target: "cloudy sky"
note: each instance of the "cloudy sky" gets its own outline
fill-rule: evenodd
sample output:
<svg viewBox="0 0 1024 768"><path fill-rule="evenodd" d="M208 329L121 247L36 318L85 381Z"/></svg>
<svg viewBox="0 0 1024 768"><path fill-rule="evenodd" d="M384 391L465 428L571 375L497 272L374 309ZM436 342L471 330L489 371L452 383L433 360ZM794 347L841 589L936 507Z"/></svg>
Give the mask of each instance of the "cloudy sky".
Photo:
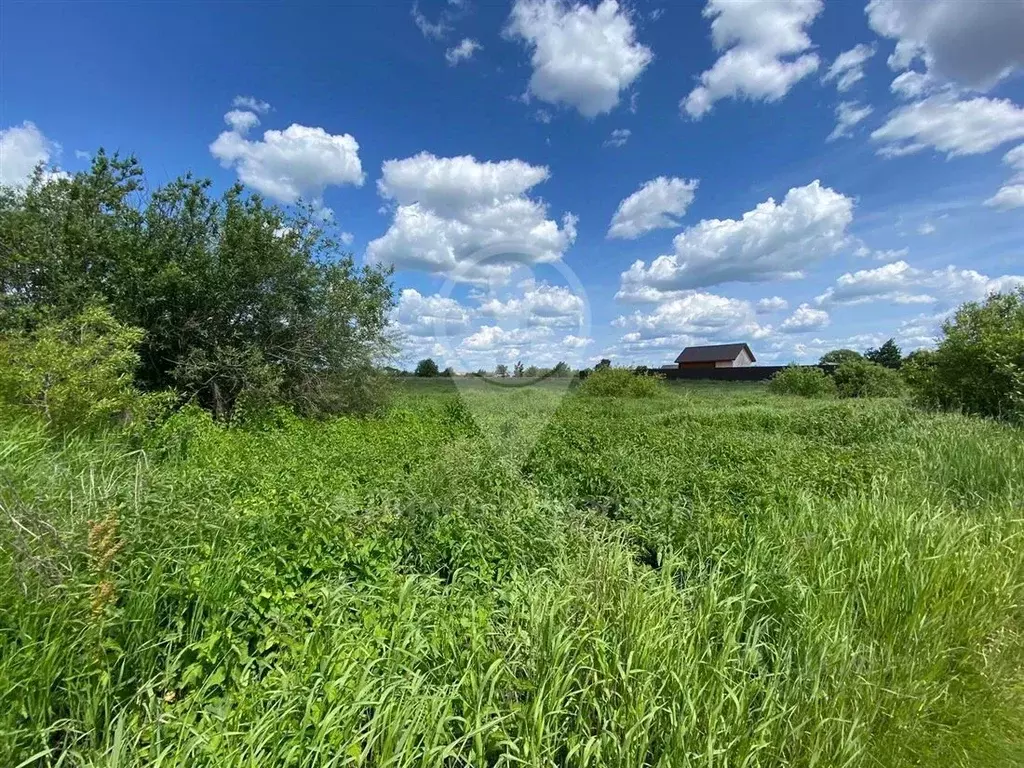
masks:
<svg viewBox="0 0 1024 768"><path fill-rule="evenodd" d="M492 368L498 362L593 364L598 358L660 366L692 343L747 341L762 362L812 361L832 347L866 348L893 336L907 349L929 344L950 308L1024 280L1024 0L859 0L711 0L706 1L426 0L385 4L69 2L8 2L0 29L0 182L18 186L39 161L65 173L83 169L97 147L139 155L153 184L190 169L225 188L237 179L284 206L303 199L317 205L359 261L394 265L405 365L428 355L460 369Z"/></svg>

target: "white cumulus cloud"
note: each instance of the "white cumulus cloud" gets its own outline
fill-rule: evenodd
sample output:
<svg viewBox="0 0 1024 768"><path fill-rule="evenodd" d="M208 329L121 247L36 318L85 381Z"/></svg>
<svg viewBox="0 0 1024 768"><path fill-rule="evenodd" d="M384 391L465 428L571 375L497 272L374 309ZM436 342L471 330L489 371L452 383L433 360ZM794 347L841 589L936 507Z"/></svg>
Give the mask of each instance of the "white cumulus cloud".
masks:
<svg viewBox="0 0 1024 768"><path fill-rule="evenodd" d="M453 298L436 295L424 296L414 289L403 289L392 313L392 318L400 331L411 336L420 337L442 337L449 333L460 333L468 328L471 316L470 311Z"/></svg>
<svg viewBox="0 0 1024 768"><path fill-rule="evenodd" d="M674 295L680 291L730 282L758 282L801 277L806 267L841 248L847 240L847 228L852 221L854 201L816 181L804 186L790 189L780 204L770 198L744 214L740 219L705 219L674 237L672 254L658 256L649 266L639 259L622 276L618 299L637 301L654 301Z"/></svg>
<svg viewBox="0 0 1024 768"><path fill-rule="evenodd" d="M699 182L695 180L661 176L644 183L637 191L621 201L612 219L608 233L609 238L635 239L652 230L662 228L673 228L679 225L678 217L682 216L692 202Z"/></svg>
<svg viewBox="0 0 1024 768"><path fill-rule="evenodd" d="M368 245L367 254L369 261L392 264L399 268L416 269L466 282L506 281L516 265L557 262L576 238L576 217L565 213L561 225L547 218L546 204L528 197L526 192L549 177L548 168L514 160L495 162L478 161L472 156L440 158L425 152L406 159L385 161L377 188L382 196L397 203L389 230Z"/></svg>
<svg viewBox="0 0 1024 768"><path fill-rule="evenodd" d="M886 122L871 134L872 140L880 144L879 153L886 156L906 155L931 148L950 157L986 153L1005 143L1024 137L1024 109L1007 99L994 99L983 97L960 99L947 95L937 95L898 108L889 115Z"/></svg>
<svg viewBox="0 0 1024 768"><path fill-rule="evenodd" d="M853 48L839 54L822 78L824 82L835 82L838 91L845 92L864 77L864 65L875 54L875 46L866 44L859 44Z"/></svg>
<svg viewBox="0 0 1024 768"><path fill-rule="evenodd" d="M236 96L231 105L237 109L254 112L260 114L264 114L271 109L271 105L264 101L255 98L251 96Z"/></svg>
<svg viewBox="0 0 1024 768"><path fill-rule="evenodd" d="M359 146L354 137L348 134L333 135L321 128L293 124L284 130L267 130L261 139L248 139L246 133L259 122L254 112L234 109L224 116L231 129L221 133L210 145L211 154L226 168L234 168L242 182L269 198L288 204L294 203L301 198L319 203L325 187L335 185L363 185L364 177L358 152Z"/></svg>
<svg viewBox="0 0 1024 768"><path fill-rule="evenodd" d="M700 84L679 104L691 118L700 119L721 99L742 97L771 102L781 99L798 82L818 69L820 62L816 54L808 52L812 45L807 29L824 7L821 0L708 0L702 15L711 19L712 40L715 50L721 53L714 65L700 76Z"/></svg>
<svg viewBox="0 0 1024 768"><path fill-rule="evenodd" d="M496 297L481 303L477 311L480 316L506 320L513 319L526 326L578 326L584 319L585 299L563 286L528 281L522 288L522 294L503 301Z"/></svg>
<svg viewBox="0 0 1024 768"><path fill-rule="evenodd" d="M46 137L32 121L25 121L20 125L0 130L0 185L12 187L24 187L29 181L35 169L41 163L47 166L60 152L60 146ZM44 178L53 179L69 176L62 171L44 171Z"/></svg>
<svg viewBox="0 0 1024 768"><path fill-rule="evenodd" d="M760 299L756 304L756 310L758 314L767 314L788 309L789 305L786 299L776 296Z"/></svg>
<svg viewBox="0 0 1024 768"><path fill-rule="evenodd" d="M826 311L814 308L804 302L792 314L784 320L779 329L782 333L802 333L821 330L829 325L830 319Z"/></svg>
<svg viewBox="0 0 1024 768"><path fill-rule="evenodd" d="M843 101L836 106L836 125L825 141L833 141L839 138L850 136L851 130L858 124L867 118L873 111L873 107L853 102Z"/></svg>
<svg viewBox="0 0 1024 768"><path fill-rule="evenodd" d="M461 62L471 59L477 50L483 49L481 45L477 40L469 38L464 38L459 44L447 49L445 53L446 60L450 66L454 66Z"/></svg>
<svg viewBox="0 0 1024 768"><path fill-rule="evenodd" d="M889 65L896 71L907 69L918 59L923 61L929 73L977 90L986 90L1024 65L1024 3L1014 0L871 0L866 7L870 27L879 35L896 41L894 53L889 57Z"/></svg>
<svg viewBox="0 0 1024 768"><path fill-rule="evenodd" d="M1012 208L1024 207L1024 143L1007 152L1002 161L1014 171L1009 181L1002 186L993 196L985 201L986 205L1002 210L1008 210Z"/></svg>
<svg viewBox="0 0 1024 768"><path fill-rule="evenodd" d="M1024 276L1007 275L991 278L974 270L957 268L951 265L943 269L929 270L914 267L902 260L876 268L847 273L839 277L834 285L816 298L816 303L826 306L863 304L881 301L899 304L947 304L981 299L990 293L1004 291L1024 282Z"/></svg>
<svg viewBox="0 0 1024 768"><path fill-rule="evenodd" d="M629 349L682 347L694 343L739 341L767 337L771 332L771 328L762 326L757 322L754 309L749 302L708 293L693 291L660 304L650 313L636 312L616 318L611 325L627 332L621 337L621 343Z"/></svg>
<svg viewBox="0 0 1024 768"><path fill-rule="evenodd" d="M529 84L529 93L546 103L570 105L587 118L609 112L618 105L621 93L631 87L654 57L651 50L636 40L636 31L628 13L614 0L602 0L595 8L580 2L561 0L515 0L505 33L508 37L521 39L531 50L532 75Z"/></svg>

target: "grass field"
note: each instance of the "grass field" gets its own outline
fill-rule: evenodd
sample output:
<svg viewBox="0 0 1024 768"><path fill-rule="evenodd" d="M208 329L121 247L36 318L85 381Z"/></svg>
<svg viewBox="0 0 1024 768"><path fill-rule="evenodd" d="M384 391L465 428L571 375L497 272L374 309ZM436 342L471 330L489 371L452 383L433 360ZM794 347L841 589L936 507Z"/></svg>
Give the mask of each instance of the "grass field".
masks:
<svg viewBox="0 0 1024 768"><path fill-rule="evenodd" d="M229 431L194 413L180 413L157 432L130 439L52 441L32 422L0 422L0 531L0 766L327 766L1011 766L1024 764L1024 443L1021 431L976 419L925 414L898 400L844 401L772 397L759 385L674 386L655 399L588 398L547 385L515 390L437 382L405 388L394 408L381 418L313 423L286 418Z"/></svg>

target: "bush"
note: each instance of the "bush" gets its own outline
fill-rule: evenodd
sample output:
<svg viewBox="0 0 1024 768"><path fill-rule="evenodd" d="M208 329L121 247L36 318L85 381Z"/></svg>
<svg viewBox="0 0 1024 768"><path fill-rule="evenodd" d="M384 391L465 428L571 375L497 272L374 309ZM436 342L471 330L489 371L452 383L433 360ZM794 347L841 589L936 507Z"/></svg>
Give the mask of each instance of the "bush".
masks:
<svg viewBox="0 0 1024 768"><path fill-rule="evenodd" d="M914 356L907 379L918 401L932 406L1014 421L1024 421L1024 288L1018 288L1015 292L1007 294L993 294L983 303L970 302L963 305L943 327L944 336L934 353Z"/></svg>
<svg viewBox="0 0 1024 768"><path fill-rule="evenodd" d="M429 358L418 361L414 374L418 377L437 377L439 374L439 367L433 359Z"/></svg>
<svg viewBox="0 0 1024 768"><path fill-rule="evenodd" d="M840 348L828 352L820 357L819 364L830 364L837 365L854 360L859 360L863 359L863 355L855 350Z"/></svg>
<svg viewBox="0 0 1024 768"><path fill-rule="evenodd" d="M866 360L846 362L839 366L834 375L834 382L839 395L848 398L881 397L895 397L903 393L903 381L897 371Z"/></svg>
<svg viewBox="0 0 1024 768"><path fill-rule="evenodd" d="M836 395L836 386L832 378L819 368L813 366L790 366L774 375L767 385L772 394L795 395L806 397L827 397Z"/></svg>
<svg viewBox="0 0 1024 768"><path fill-rule="evenodd" d="M165 397L158 395L144 395L133 386L133 376L139 364L138 348L143 338L141 330L117 322L105 307L91 306L69 320L45 323L32 333L11 334L0 343L0 401L12 406L28 408L41 414L50 426L59 431L81 428L89 429L146 418Z"/></svg>
<svg viewBox="0 0 1024 768"><path fill-rule="evenodd" d="M601 367L596 369L581 382L579 389L579 394L585 396L608 396L617 397L648 398L657 396L665 391L664 383L660 377L652 376L640 376L625 368Z"/></svg>

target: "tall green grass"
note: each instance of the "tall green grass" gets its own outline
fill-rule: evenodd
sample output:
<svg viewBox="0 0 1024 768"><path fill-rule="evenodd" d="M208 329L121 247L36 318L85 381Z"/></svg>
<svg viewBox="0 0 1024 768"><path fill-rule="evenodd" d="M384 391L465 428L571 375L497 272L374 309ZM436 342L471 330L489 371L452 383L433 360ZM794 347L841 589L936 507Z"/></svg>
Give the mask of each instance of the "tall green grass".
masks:
<svg viewBox="0 0 1024 768"><path fill-rule="evenodd" d="M521 766L1015 766L1024 757L1024 443L1018 430L967 418L923 415L896 401L827 402L773 397L759 387L669 388L649 399L591 398L539 388L519 392L415 390L384 417L314 423L285 418L230 431L186 412L135 444L113 438L56 441L31 422L4 420L0 448L3 553L0 570L0 764L99 766Z"/></svg>

